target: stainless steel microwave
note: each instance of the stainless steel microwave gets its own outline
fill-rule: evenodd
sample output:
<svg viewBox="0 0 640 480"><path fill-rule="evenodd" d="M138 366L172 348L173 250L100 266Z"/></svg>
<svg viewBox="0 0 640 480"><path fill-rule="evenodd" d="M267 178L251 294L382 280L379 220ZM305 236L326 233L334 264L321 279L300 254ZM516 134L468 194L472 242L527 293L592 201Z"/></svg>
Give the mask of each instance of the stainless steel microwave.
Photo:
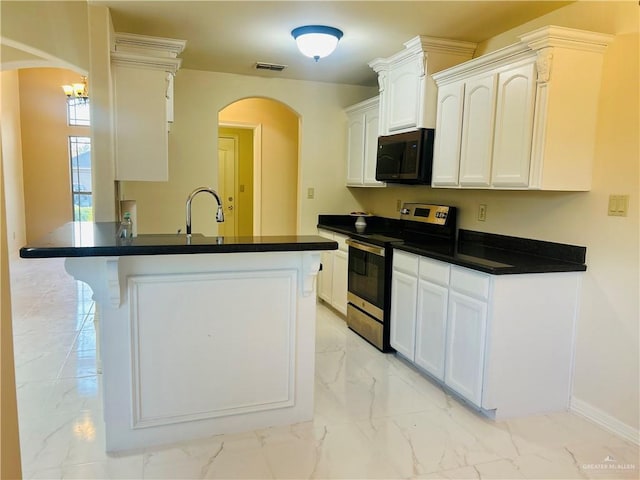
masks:
<svg viewBox="0 0 640 480"><path fill-rule="evenodd" d="M378 137L378 145L376 167L376 180L391 183L420 184L431 184L434 141L434 129L419 129L415 131Z"/></svg>

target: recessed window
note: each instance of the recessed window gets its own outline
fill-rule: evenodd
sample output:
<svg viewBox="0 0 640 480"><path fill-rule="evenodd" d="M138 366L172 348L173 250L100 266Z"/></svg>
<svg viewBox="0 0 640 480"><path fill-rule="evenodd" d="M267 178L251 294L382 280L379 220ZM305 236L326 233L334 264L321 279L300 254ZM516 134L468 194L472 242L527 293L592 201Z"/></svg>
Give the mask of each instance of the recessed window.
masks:
<svg viewBox="0 0 640 480"><path fill-rule="evenodd" d="M89 98L79 98L71 97L67 99L67 103L68 125L73 126L90 126L90 117Z"/></svg>
<svg viewBox="0 0 640 480"><path fill-rule="evenodd" d="M69 136L69 143L70 161L72 185L73 221L89 221L93 220L92 200L92 194L91 141L90 137L82 136Z"/></svg>

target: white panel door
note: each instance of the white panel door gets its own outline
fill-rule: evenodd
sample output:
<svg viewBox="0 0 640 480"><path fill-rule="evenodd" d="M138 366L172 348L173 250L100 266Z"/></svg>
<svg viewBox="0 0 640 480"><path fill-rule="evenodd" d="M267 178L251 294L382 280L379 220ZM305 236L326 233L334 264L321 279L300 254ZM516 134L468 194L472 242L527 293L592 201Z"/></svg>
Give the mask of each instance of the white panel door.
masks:
<svg viewBox="0 0 640 480"><path fill-rule="evenodd" d="M463 108L463 98L465 85L462 81L438 87L437 116L435 134L434 155L432 181L432 186L454 186L458 185Z"/></svg>
<svg viewBox="0 0 640 480"><path fill-rule="evenodd" d="M334 250L333 267L332 298L332 304L334 308L346 316L347 311L348 271L348 252L341 250Z"/></svg>
<svg viewBox="0 0 640 480"><path fill-rule="evenodd" d="M498 78L495 135L493 152L492 185L500 187L526 187L529 183L536 85L535 66L531 63L499 74Z"/></svg>
<svg viewBox="0 0 640 480"><path fill-rule="evenodd" d="M462 135L460 159L460 171L459 182L461 186L489 186L490 180L493 140L496 85L496 74L467 81L465 87L462 128Z"/></svg>
<svg viewBox="0 0 640 480"><path fill-rule="evenodd" d="M395 66L389 71L388 78L388 101L387 108L388 122L387 126L390 133L417 126L419 112L420 110L420 91L422 78L420 64L422 60L422 55L411 59L400 65Z"/></svg>
<svg viewBox="0 0 640 480"><path fill-rule="evenodd" d="M448 288L425 281L421 279L418 284L416 323L415 363L440 380L444 379L447 314Z"/></svg>
<svg viewBox="0 0 640 480"><path fill-rule="evenodd" d="M218 170L219 174L218 179L219 194L221 198L224 210L224 222L217 224L219 236L238 236L238 229L236 201L237 195L236 191L237 181L238 145L238 137L218 137Z"/></svg>
<svg viewBox="0 0 640 480"><path fill-rule="evenodd" d="M365 136L364 159L364 173L363 184L371 186L385 186L384 182L377 181L375 177L378 145L379 119L379 109L376 103L375 107L368 110L365 115Z"/></svg>
<svg viewBox="0 0 640 480"><path fill-rule="evenodd" d="M347 185L361 185L363 181L365 146L365 138L364 115L361 111L350 116L348 122L348 141L347 164Z"/></svg>
<svg viewBox="0 0 640 480"><path fill-rule="evenodd" d="M445 383L462 396L476 405L481 406L484 365L486 332L487 324L487 303L460 294L452 290L449 294L447 337L445 365Z"/></svg>
<svg viewBox="0 0 640 480"><path fill-rule="evenodd" d="M390 342L391 346L408 359L414 361L416 319L417 287L418 281L417 277L408 275L395 269L392 275L391 311L390 318Z"/></svg>

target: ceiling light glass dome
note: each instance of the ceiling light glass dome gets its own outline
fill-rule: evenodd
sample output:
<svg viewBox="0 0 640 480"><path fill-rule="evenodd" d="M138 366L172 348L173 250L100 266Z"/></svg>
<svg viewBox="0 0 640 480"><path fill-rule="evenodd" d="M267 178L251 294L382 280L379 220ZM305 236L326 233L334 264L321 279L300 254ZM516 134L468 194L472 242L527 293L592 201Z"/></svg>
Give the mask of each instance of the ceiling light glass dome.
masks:
<svg viewBox="0 0 640 480"><path fill-rule="evenodd" d="M342 31L333 27L318 25L310 25L296 28L290 33L296 41L298 47L301 53L306 56L312 58L316 61L329 55L336 49L338 42L343 35Z"/></svg>

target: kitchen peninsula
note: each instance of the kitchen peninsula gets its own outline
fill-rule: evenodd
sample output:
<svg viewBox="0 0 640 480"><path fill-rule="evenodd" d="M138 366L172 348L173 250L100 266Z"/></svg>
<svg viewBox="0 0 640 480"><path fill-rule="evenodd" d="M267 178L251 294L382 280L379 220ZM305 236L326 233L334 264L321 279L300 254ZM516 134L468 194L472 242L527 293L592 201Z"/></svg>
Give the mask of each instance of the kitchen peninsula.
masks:
<svg viewBox="0 0 640 480"><path fill-rule="evenodd" d="M103 395L107 450L112 452L137 449L223 433L249 430L310 420L313 415L315 316L315 281L320 265L320 251L337 249L337 243L317 236L242 237L212 237L171 234L141 235L129 240L116 239L116 223L73 222L65 225L48 236L19 250L22 258L65 257L65 269L75 278L91 286L100 320L99 344L103 374Z"/></svg>

